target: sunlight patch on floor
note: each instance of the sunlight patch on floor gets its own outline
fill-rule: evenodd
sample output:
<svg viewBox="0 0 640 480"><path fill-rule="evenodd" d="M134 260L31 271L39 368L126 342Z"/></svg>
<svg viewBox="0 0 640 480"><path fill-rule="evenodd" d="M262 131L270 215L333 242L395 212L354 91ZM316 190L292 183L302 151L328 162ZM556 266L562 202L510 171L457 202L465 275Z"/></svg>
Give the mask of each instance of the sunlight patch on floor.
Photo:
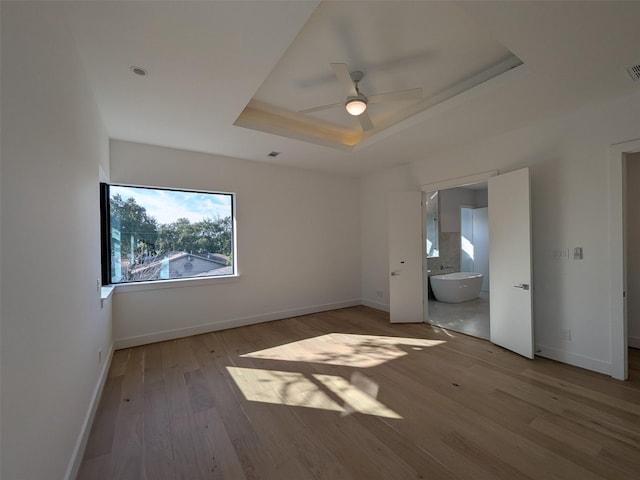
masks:
<svg viewBox="0 0 640 480"><path fill-rule="evenodd" d="M275 404L315 408L342 412L343 408L331 399L326 393L322 392L316 384L301 373L227 366L227 369L247 400Z"/></svg>
<svg viewBox="0 0 640 480"><path fill-rule="evenodd" d="M343 400L344 415L352 413L360 413L396 419L402 418L396 413L381 403L376 398L378 391L378 384L361 374L355 372L350 382L339 376L315 374L313 376L335 394Z"/></svg>
<svg viewBox="0 0 640 480"><path fill-rule="evenodd" d="M354 413L359 413L397 419L403 418L395 412L376 400L379 388L376 382L355 371L350 381L336 375L313 374L311 379L300 373L228 366L227 369L247 401L320 409L339 412L344 416Z"/></svg>
<svg viewBox="0 0 640 480"><path fill-rule="evenodd" d="M431 347L445 343L445 341L414 338L394 337L340 333L332 333L241 355L243 357L288 361L321 363L325 364L363 368L375 367L388 361L407 355L410 350L419 350L423 347Z"/></svg>

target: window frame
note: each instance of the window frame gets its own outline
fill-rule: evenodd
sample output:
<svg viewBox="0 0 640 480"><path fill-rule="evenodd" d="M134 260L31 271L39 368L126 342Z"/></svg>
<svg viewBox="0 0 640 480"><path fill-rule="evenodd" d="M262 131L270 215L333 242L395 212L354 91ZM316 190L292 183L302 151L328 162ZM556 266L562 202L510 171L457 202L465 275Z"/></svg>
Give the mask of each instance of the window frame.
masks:
<svg viewBox="0 0 640 480"><path fill-rule="evenodd" d="M182 282L196 282L200 283L214 280L219 281L232 279L238 277L237 256L236 198L235 192L210 191L181 188L157 187L120 183L100 182L100 238L101 260L101 282L103 286L124 287L137 286L136 290L143 290L169 287L171 283ZM161 191L180 192L229 196L231 201L231 261L232 273L221 275L193 276L189 277L132 281L112 283L112 269L111 218L110 187L123 187Z"/></svg>

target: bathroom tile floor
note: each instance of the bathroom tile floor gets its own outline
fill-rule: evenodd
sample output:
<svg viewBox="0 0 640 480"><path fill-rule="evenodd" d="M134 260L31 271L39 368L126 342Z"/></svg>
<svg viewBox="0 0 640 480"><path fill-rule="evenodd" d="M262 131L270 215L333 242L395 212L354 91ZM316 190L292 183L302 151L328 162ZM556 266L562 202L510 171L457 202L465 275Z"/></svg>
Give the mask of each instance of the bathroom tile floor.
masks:
<svg viewBox="0 0 640 480"><path fill-rule="evenodd" d="M489 302L488 295L483 292L479 298L462 303L454 304L439 302L434 299L428 299L428 308L429 322L434 325L450 330L489 340L490 334L489 311Z"/></svg>

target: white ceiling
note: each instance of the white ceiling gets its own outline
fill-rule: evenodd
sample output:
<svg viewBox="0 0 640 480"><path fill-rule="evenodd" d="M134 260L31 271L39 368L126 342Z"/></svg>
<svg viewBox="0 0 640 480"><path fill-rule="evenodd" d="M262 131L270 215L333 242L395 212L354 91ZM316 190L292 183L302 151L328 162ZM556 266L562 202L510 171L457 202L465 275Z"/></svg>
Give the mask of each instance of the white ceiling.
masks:
<svg viewBox="0 0 640 480"><path fill-rule="evenodd" d="M245 121L245 111L236 124L247 125L264 131L277 132L291 138L299 138L348 149L368 138L368 144L376 143L382 136L376 133L430 107L436 99L444 100L522 63L510 51L487 35L454 3L438 2L402 3L367 2L363 12L363 2L326 2L319 5L303 29L256 93L249 107L249 119ZM365 74L358 86L367 96L421 87L423 100L387 102L370 105L367 112L375 127L372 131L363 132L358 119L345 113L344 102L348 92L340 83L330 67L330 63L345 63L351 71L361 71ZM303 115L295 113L301 110L331 104L339 107ZM285 110L280 116L273 108ZM309 122L309 129L302 128Z"/></svg>
<svg viewBox="0 0 640 480"><path fill-rule="evenodd" d="M65 8L109 135L113 138L349 175L363 175L388 166L415 161L595 102L637 91L640 83L631 81L624 68L640 63L640 2L427 2L380 1L367 2L265 1L151 2L72 2L60 4ZM342 101L345 95L328 65L333 61L366 72L360 88L368 95L422 86L427 109L413 109L411 117L372 135L352 150L342 150L233 125L252 98L291 111ZM525 64L469 90L439 103L430 99L512 53ZM373 106L370 114L376 122L411 111L408 105ZM348 129L358 126L339 108L316 117ZM134 76L129 69L135 64L150 71L147 77ZM266 155L273 150L282 152L276 159Z"/></svg>

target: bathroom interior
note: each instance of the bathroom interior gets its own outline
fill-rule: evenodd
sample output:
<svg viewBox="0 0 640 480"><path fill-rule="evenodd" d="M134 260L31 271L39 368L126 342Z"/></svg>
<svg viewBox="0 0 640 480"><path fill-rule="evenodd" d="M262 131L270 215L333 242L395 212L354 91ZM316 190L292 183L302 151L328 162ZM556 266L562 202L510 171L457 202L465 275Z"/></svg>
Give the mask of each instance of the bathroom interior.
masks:
<svg viewBox="0 0 640 480"><path fill-rule="evenodd" d="M428 305L426 322L450 330L485 339L490 338L488 195L487 182L440 190L426 193L425 214L426 240Z"/></svg>

